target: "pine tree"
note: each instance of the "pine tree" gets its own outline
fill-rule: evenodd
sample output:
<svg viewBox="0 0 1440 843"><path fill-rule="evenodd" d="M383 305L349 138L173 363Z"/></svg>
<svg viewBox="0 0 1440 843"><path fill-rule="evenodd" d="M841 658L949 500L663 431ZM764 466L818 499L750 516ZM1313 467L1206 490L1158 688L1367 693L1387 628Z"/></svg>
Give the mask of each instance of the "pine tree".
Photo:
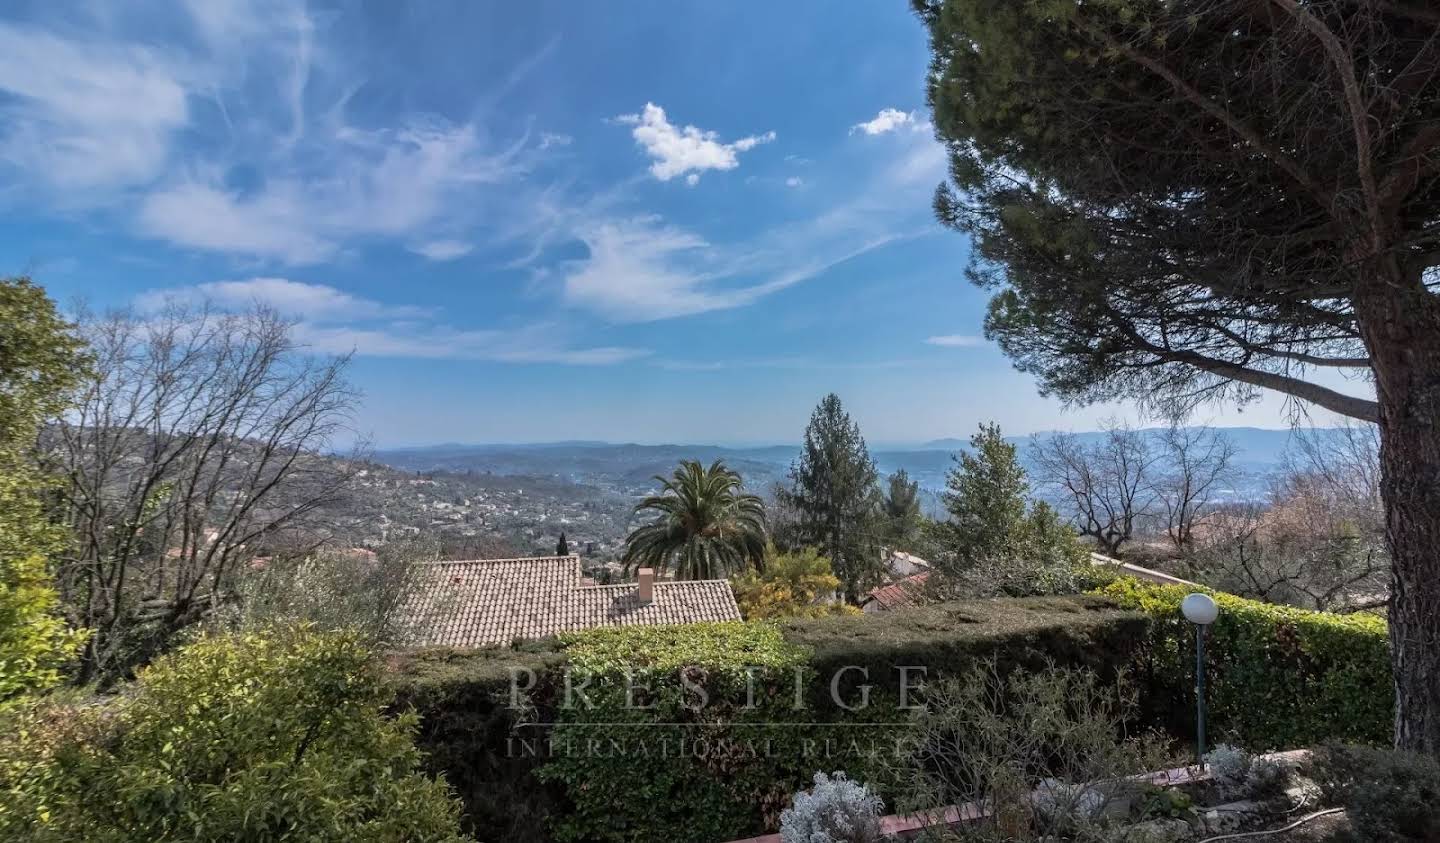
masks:
<svg viewBox="0 0 1440 843"><path fill-rule="evenodd" d="M924 524L924 518L920 510L918 481L911 481L905 469L899 469L888 477L888 489L881 502L881 509L883 521L883 540L893 550L912 551L920 540Z"/></svg>
<svg viewBox="0 0 1440 843"><path fill-rule="evenodd" d="M555 552L556 556L561 557L570 555L569 547L565 533L562 531L559 537Z"/></svg>
<svg viewBox="0 0 1440 843"><path fill-rule="evenodd" d="M799 534L804 543L816 546L828 557L849 601L857 604L862 593L878 583L883 570L877 538L879 499L878 474L859 429L844 410L839 397L832 393L824 398L813 413L806 430L802 454L790 469L791 488L783 493L783 501L799 514Z"/></svg>
<svg viewBox="0 0 1440 843"><path fill-rule="evenodd" d="M963 567L983 557L1005 552L1016 544L1026 522L1026 500L1029 488L1024 469L1019 464L1015 446L1005 441L998 426L992 423L981 427L970 441L972 452L957 454L954 458L956 464L947 475L947 491L943 498L951 519L947 527L949 549L955 553Z"/></svg>

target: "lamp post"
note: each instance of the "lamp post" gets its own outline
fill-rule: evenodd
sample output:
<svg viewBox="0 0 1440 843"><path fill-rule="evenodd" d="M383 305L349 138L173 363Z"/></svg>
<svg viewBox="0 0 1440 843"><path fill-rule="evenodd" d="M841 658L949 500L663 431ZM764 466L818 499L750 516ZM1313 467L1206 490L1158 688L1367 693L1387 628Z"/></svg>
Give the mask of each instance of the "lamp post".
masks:
<svg viewBox="0 0 1440 843"><path fill-rule="evenodd" d="M1184 598L1181 604L1181 609L1185 618L1195 625L1196 655L1196 678L1197 740L1196 744L1197 764L1204 766L1206 705L1205 700L1205 642L1207 627L1218 618L1218 607L1212 598L1202 593L1191 593Z"/></svg>

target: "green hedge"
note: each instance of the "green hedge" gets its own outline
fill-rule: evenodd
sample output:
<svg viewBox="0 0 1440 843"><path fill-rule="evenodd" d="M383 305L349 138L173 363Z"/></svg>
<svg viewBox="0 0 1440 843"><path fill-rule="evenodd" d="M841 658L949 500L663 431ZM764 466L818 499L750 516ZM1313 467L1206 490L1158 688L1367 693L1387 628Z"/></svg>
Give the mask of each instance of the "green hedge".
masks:
<svg viewBox="0 0 1440 843"><path fill-rule="evenodd" d="M1221 613L1207 635L1207 675L1210 734L1217 740L1228 740L1253 750L1297 748L1332 740L1387 745L1393 729L1393 698L1388 634L1384 620L1369 614L1336 615L1262 603L1212 591ZM1147 703L1159 721L1180 735L1193 728L1194 628L1180 614L1180 601L1194 589L1145 583L1126 578L1098 590L1121 606L1138 610L1150 616L1150 646L1144 656L1140 672L1148 684Z"/></svg>
<svg viewBox="0 0 1440 843"><path fill-rule="evenodd" d="M1047 662L1092 668L1106 678L1126 669L1140 686L1147 721L1185 740L1193 730L1193 638L1178 609L1186 589L1149 585L1126 579L1089 596L962 601L887 613L787 621L598 629L513 648L461 652L436 649L407 654L394 661L397 707L420 713L419 745L429 752L430 771L443 772L466 804L467 829L484 841L715 841L773 830L778 813L817 770L839 770L886 787L879 753L894 745L888 723L901 723L896 665L926 666L931 679L963 672L982 660L994 660L1001 670L1042 668ZM1211 733L1251 748L1294 748L1329 739L1384 744L1391 728L1391 692L1385 624L1374 617L1329 615L1215 595L1222 612L1208 639ZM853 669L842 674L840 698L854 704L864 684L872 685L869 708L851 712L830 703L830 678L849 665L870 670L868 679ZM512 667L535 672L538 680L523 711L508 708ZM701 711L690 711L680 669L700 667L711 702ZM594 708L564 707L563 671L582 677ZM625 706L629 670L638 703L655 706L641 711ZM794 709L797 669L802 708Z"/></svg>
<svg viewBox="0 0 1440 843"><path fill-rule="evenodd" d="M775 625L736 623L598 629L517 650L428 651L406 655L395 661L398 704L421 713L420 745L430 750L432 769L444 772L467 805L467 828L481 840L531 840L715 841L773 830L779 812L817 770L843 769L860 779L875 779L882 766L875 755L893 747L893 735L882 724L903 721L895 665L926 665L931 679L968 669L981 659L994 659L1002 668L1043 666L1047 661L1085 665L1110 674L1135 660L1146 638L1146 619L1099 597L986 600L945 604L901 612L795 621ZM507 708L511 666L534 670L543 677L529 696L534 709L516 713ZM592 677L586 691L595 708L565 708L559 668L565 664ZM830 679L848 664L871 670L868 681L854 669L842 674L841 698L856 705L861 684L872 684L870 707L851 712L830 703ZM702 711L692 711L678 670L698 666L711 699ZM638 711L624 706L628 669L638 690L635 700L655 707ZM797 669L802 707L794 708Z"/></svg>

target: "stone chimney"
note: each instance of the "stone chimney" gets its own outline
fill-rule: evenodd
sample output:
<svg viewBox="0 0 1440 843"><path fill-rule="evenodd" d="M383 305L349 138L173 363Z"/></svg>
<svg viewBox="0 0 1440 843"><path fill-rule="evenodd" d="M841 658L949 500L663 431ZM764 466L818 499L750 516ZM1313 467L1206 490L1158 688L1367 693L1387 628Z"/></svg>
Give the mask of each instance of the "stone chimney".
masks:
<svg viewBox="0 0 1440 843"><path fill-rule="evenodd" d="M638 571L638 581L637 596L638 600L644 603L650 603L653 599L655 578L653 569L649 568L640 568Z"/></svg>

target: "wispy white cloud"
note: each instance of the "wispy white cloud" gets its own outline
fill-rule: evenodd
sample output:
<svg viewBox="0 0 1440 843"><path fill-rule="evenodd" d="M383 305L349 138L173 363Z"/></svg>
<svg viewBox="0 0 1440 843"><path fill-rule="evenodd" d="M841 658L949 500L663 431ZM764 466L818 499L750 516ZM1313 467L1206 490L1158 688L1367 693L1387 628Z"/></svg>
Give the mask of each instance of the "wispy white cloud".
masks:
<svg viewBox="0 0 1440 843"><path fill-rule="evenodd" d="M831 239L825 230L829 222L782 228L763 240L744 242L720 250L693 233L663 223L653 217L610 220L585 227L577 234L589 250L588 258L570 263L564 279L563 294L566 304L589 309L615 322L645 322L737 308L817 276L838 265L895 241L905 235L882 233L867 236L851 231L850 236ZM795 249L796 242L808 242L809 248ZM809 253L797 262L795 252Z"/></svg>
<svg viewBox="0 0 1440 843"><path fill-rule="evenodd" d="M455 125L433 119L394 129L364 131L345 126L334 128L319 163L307 158L308 172L277 166L262 188L249 194L223 186L224 172L215 169L151 192L142 202L138 220L143 232L181 245L274 259L293 264L315 263L333 256L348 238L369 235L403 238L425 233L466 189L502 182L520 173L521 144L492 154L482 149L474 125Z"/></svg>
<svg viewBox="0 0 1440 843"><path fill-rule="evenodd" d="M279 277L257 277L249 279L209 282L191 286L146 291L136 298L136 303L142 310L153 311L173 302L191 305L210 304L226 310L241 309L257 304L267 306L288 317L328 322L385 318L408 319L428 316L433 312L423 308L400 305L390 305L346 293L330 285L301 282Z"/></svg>
<svg viewBox="0 0 1440 843"><path fill-rule="evenodd" d="M474 248L472 244L456 240L437 240L415 245L410 247L410 251L423 256L431 260L440 262L454 260L464 256L472 252Z"/></svg>
<svg viewBox="0 0 1440 843"><path fill-rule="evenodd" d="M540 139L538 147L541 151L555 147L560 147L569 146L573 141L573 137L569 135L561 133L543 132L540 133Z"/></svg>
<svg viewBox="0 0 1440 843"><path fill-rule="evenodd" d="M16 196L28 191L52 204L118 210L142 235L184 247L290 264L312 264L332 258L358 240L381 237L419 244L448 239L484 214L506 216L505 206L526 202L527 191L512 187L526 175L540 148L564 144L568 137L550 133L534 144L520 121L495 124L511 136L497 140L479 120L456 122L421 113L395 113L383 122L352 123L348 106L367 72L349 54L320 38L333 28L317 23L302 0L181 0L171 40L157 47L147 32L102 11L48 28L0 22L0 170ZM524 63L525 72L553 50L553 42ZM508 191L485 189L510 182Z"/></svg>
<svg viewBox="0 0 1440 843"><path fill-rule="evenodd" d="M785 181L785 186L792 188L796 188L802 186L804 182L800 177L790 176Z"/></svg>
<svg viewBox="0 0 1440 843"><path fill-rule="evenodd" d="M730 170L739 166L738 153L747 152L758 145L776 140L775 131L743 137L729 143L721 142L716 131L703 130L692 125L678 126L670 123L663 108L648 102L639 114L629 114L616 117L616 122L633 125L632 135L653 161L649 171L659 180L664 181L683 175L688 185L695 185L705 170Z"/></svg>
<svg viewBox="0 0 1440 843"><path fill-rule="evenodd" d="M516 328L492 329L459 328L437 321L434 309L385 303L347 293L329 285L301 282L283 278L254 278L148 291L135 298L136 307L149 313L173 303L195 306L204 305L224 310L239 310L258 305L268 306L292 320L296 339L316 352L380 357L477 360L512 363L547 363L571 365L612 365L647 356L648 350L617 346L578 346L565 342L565 334L554 324L538 323Z"/></svg>
<svg viewBox="0 0 1440 843"><path fill-rule="evenodd" d="M958 334L931 336L925 340L926 344L942 347L953 348L965 348L982 346L984 342L983 337Z"/></svg>
<svg viewBox="0 0 1440 843"><path fill-rule="evenodd" d="M913 114L905 112L892 108L884 108L871 120L856 124L849 129L852 134L858 131L871 136L887 133L906 126L914 127L918 125Z"/></svg>
<svg viewBox="0 0 1440 843"><path fill-rule="evenodd" d="M36 181L70 203L99 198L65 191L103 191L151 181L163 171L174 133L188 123L189 113L185 83L192 71L165 53L139 45L65 39L41 30L0 22L0 91L7 95L0 99L0 160L15 170L15 178Z"/></svg>

